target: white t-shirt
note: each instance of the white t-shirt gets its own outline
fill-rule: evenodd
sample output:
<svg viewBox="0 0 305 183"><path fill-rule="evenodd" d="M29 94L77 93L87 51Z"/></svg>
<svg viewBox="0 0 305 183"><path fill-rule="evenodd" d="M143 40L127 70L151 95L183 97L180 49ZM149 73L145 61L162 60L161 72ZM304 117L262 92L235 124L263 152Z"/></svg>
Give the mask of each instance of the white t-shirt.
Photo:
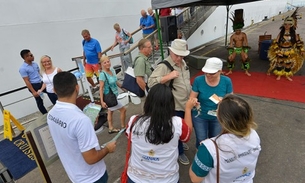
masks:
<svg viewBox="0 0 305 183"><path fill-rule="evenodd" d="M44 84L45 82L46 86L46 91L49 93L54 93L53 88L53 79L56 74L57 74L58 70L57 66L51 74L49 74L43 73L42 76L42 80Z"/></svg>
<svg viewBox="0 0 305 183"><path fill-rule="evenodd" d="M220 182L231 183L252 183L259 154L261 150L260 142L260 138L255 130L251 130L251 132L249 136L241 138L236 136L232 134L224 134L217 138L216 142L219 148L220 178ZM216 149L214 143L209 139L206 140L202 141L202 145L199 146L197 154L195 156L192 167L193 172L198 176L203 175L208 173L204 178L203 183L216 183L217 162ZM209 157L212 157L213 161L213 167L207 164ZM215 140L215 137L211 139Z"/></svg>
<svg viewBox="0 0 305 183"><path fill-rule="evenodd" d="M128 171L128 175L134 182L141 183L177 183L179 180L179 166L177 161L178 157L178 141L179 139L184 142L189 140L190 136L190 130L183 120L179 117L175 116L172 118L174 135L170 142L163 144L155 145L148 142L145 138L146 131L149 125L150 119L144 121L142 125L138 126L140 123L140 121L133 126L132 131L131 140L132 138L131 151L131 155L129 161ZM128 135L130 132L130 127L135 116L132 116L128 124L126 132Z"/></svg>
<svg viewBox="0 0 305 183"><path fill-rule="evenodd" d="M95 133L90 119L74 104L57 101L53 108L49 112L47 117L47 121L51 135L54 141L57 152L60 159L71 181L75 183L91 183L96 181L101 178L104 174L106 170L106 166L103 160L91 165L87 164L82 156L82 152L85 152L93 148L99 150L100 146L97 137Z"/></svg>

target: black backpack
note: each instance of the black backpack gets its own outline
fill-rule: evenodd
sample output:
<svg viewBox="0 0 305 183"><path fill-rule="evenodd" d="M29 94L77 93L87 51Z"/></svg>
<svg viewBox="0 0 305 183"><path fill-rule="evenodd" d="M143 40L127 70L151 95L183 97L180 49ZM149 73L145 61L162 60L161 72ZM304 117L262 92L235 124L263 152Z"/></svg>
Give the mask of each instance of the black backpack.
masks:
<svg viewBox="0 0 305 183"><path fill-rule="evenodd" d="M160 64L165 64L172 72L174 69L171 65L167 60L165 60L161 61L159 64L158 62L158 66ZM174 79L172 79L169 84L169 87L172 89L176 90L173 86Z"/></svg>

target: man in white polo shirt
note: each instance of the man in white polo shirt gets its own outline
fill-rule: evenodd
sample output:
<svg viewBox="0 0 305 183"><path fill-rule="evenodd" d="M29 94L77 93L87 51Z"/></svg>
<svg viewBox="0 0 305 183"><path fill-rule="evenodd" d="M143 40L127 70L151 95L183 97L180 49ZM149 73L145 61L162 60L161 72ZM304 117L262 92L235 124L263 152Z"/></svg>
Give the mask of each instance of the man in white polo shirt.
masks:
<svg viewBox="0 0 305 183"><path fill-rule="evenodd" d="M71 181L75 183L92 183L96 182L103 183L107 183L108 176L105 163L103 159L108 153L114 152L116 146L116 142L111 142L106 145L105 148L101 149L91 121L76 105L76 100L78 95L79 89L76 78L74 75L68 72L60 72L54 76L53 82L54 86L54 90L58 97L58 100L55 105L48 114L47 121L51 135L53 139L59 157Z"/></svg>

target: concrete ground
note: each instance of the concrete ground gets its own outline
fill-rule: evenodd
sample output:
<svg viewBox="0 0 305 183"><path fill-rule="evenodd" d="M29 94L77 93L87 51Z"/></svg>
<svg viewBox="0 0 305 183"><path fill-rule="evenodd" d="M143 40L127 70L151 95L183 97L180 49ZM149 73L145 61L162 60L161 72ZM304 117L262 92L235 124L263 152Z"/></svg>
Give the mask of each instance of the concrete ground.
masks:
<svg viewBox="0 0 305 183"><path fill-rule="evenodd" d="M258 124L257 131L261 139L262 150L259 159L256 170L255 183L298 183L305 182L304 169L305 171L305 104L296 102L284 101L267 98L244 95L236 93L249 102L254 111L255 120ZM252 48L249 53L252 62L250 71L263 72L267 71L269 62L259 58L258 51L258 37L266 32L272 34L272 38L276 37L279 31L279 27L283 23L281 15L275 17L274 21L268 20L254 25L244 30L248 34L249 44ZM108 155L105 159L107 166L109 177L109 183L119 182L119 178L124 166L127 141L126 137L122 136L117 141L116 152ZM199 56L215 56L224 59L227 57L227 52L224 46L224 38L222 38L204 45L199 49L192 51L192 54ZM70 182L60 162L61 161L57 161L51 165L47 169L52 181L58 183ZM44 182L38 168L32 171L17 181L19 183L37 183ZM190 183L188 172L189 166L180 165L180 183ZM184 153L192 160L196 151L194 134L193 133L191 139L188 143L190 149ZM127 120L131 115L141 113L141 105L135 105L130 103L127 108ZM111 139L116 134L109 134L106 130L98 135L101 144ZM297 30L301 37L305 39L305 19L300 19L298 23L299 28ZM116 127L120 127L119 120L119 113L115 111L114 118L114 123ZM305 76L305 67L303 67L296 75ZM191 67L191 75L195 74L199 71ZM240 63L236 62L235 70L240 70ZM299 12L305 15L305 8L301 8ZM300 93L300 97L305 97L304 93ZM293 12L283 14L286 16ZM304 88L305 86L305 77L304 79Z"/></svg>

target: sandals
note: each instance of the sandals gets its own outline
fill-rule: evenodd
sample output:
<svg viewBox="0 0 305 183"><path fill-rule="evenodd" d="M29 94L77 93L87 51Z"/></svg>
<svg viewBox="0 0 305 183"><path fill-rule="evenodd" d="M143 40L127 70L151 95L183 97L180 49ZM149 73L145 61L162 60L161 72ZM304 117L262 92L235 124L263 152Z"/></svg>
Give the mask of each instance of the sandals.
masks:
<svg viewBox="0 0 305 183"><path fill-rule="evenodd" d="M114 129L109 129L108 132L109 134L116 133L120 132L120 129L118 129L112 128Z"/></svg>

